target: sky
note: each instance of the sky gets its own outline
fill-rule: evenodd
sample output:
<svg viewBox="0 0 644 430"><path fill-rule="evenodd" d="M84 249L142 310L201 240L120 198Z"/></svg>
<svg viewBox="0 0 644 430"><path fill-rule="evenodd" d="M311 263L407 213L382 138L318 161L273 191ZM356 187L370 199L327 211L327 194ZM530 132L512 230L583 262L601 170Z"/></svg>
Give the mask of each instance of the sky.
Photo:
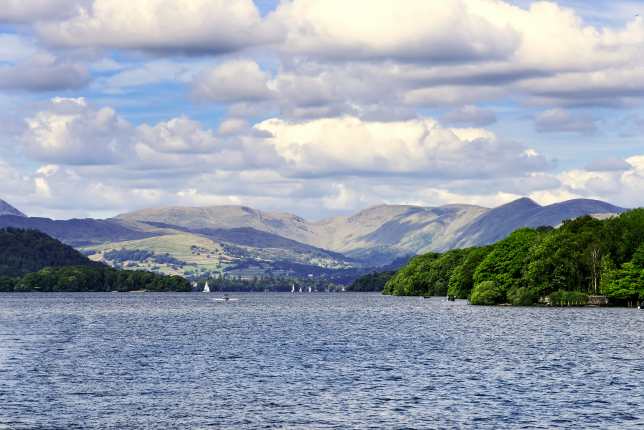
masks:
<svg viewBox="0 0 644 430"><path fill-rule="evenodd" d="M410 204L428 206L462 203L493 207L526 195L543 205L574 198L596 198L626 207L644 206L644 19L644 1L572 0L553 2L513 0L0 0L0 197L30 215L58 218L107 217L142 208L169 206L245 205L264 210L290 212L311 219L347 214L378 204Z"/></svg>

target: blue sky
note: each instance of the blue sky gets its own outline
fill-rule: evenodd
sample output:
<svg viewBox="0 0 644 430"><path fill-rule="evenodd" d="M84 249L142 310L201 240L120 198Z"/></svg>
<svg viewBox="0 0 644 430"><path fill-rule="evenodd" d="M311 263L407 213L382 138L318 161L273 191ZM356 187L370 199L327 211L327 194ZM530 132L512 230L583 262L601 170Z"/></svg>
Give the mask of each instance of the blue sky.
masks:
<svg viewBox="0 0 644 430"><path fill-rule="evenodd" d="M644 149L642 145L644 82L644 3L632 1L585 1L535 2L520 0L381 1L299 0L141 0L133 3L122 0L7 0L0 9L0 197L32 215L57 217L109 216L143 207L236 204L289 212L315 219L355 211L379 203L434 205L464 203L492 206L526 195L544 204L573 198L595 198L630 207L644 205Z"/></svg>

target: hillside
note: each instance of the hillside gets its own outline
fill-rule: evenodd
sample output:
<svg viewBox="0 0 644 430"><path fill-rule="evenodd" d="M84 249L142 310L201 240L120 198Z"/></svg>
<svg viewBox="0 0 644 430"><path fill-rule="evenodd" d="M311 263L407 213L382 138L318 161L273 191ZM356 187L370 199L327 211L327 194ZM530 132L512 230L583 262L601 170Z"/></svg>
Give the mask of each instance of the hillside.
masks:
<svg viewBox="0 0 644 430"><path fill-rule="evenodd" d="M105 262L116 267L138 268L166 273L196 276L223 273L235 276L283 275L304 276L312 275L345 277L369 272L399 259L431 251L442 252L450 249L491 244L504 238L520 227L557 226L564 220L588 214L604 217L621 213L625 210L603 202L591 200L572 200L543 207L529 199L520 199L493 209L469 205L449 205L438 207L423 207L407 205L381 205L363 210L355 214L316 221L309 221L295 215L281 212L266 212L242 206L176 207L149 209L123 214L108 220L81 219L61 220L21 217L14 215L0 216L0 227L7 226L39 229L91 255L92 260Z"/></svg>
<svg viewBox="0 0 644 430"><path fill-rule="evenodd" d="M535 228L541 226L557 226L567 219L573 219L585 215L619 214L626 210L604 202L595 200L581 199L571 200L546 206L541 206L529 199L523 198L487 211L476 219L458 234L447 249L486 245L494 243L506 237L514 231L520 228L527 227Z"/></svg>
<svg viewBox="0 0 644 430"><path fill-rule="evenodd" d="M80 266L96 267L97 263L92 262L76 250L39 231L9 228L0 230L0 276L18 277L28 273L37 271L45 267Z"/></svg>
<svg viewBox="0 0 644 430"><path fill-rule="evenodd" d="M0 199L0 216L7 215L21 217L26 217L26 215L20 211L3 200Z"/></svg>
<svg viewBox="0 0 644 430"><path fill-rule="evenodd" d="M191 286L184 278L160 275L148 272L116 270L103 264L92 261L74 249L39 231L8 228L0 230L0 291L39 291L43 292L60 291L121 291L140 290L163 291L191 291Z"/></svg>

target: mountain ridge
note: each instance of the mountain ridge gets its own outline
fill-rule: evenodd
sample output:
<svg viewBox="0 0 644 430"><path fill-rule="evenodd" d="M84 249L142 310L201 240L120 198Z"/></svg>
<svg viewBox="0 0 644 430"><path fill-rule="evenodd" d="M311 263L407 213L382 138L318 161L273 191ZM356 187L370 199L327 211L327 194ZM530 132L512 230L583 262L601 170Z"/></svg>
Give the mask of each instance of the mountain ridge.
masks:
<svg viewBox="0 0 644 430"><path fill-rule="evenodd" d="M155 256L151 261L132 261L132 266L181 274L199 274L207 271L247 276L269 273L288 273L291 269L302 275L324 271L374 268L386 266L394 261L430 251L440 252L455 248L484 245L500 240L520 227L558 226L563 220L585 215L609 216L627 210L602 201L587 199L576 199L543 206L528 198L522 198L494 208L463 204L452 204L435 207L425 207L413 205L377 205L346 216L340 216L313 221L285 212L271 212L254 209L247 206L171 207L147 209L121 214L109 219L56 220L22 217L12 215L0 216L0 227L8 226L39 229L93 255L95 260L115 264L107 258L116 251L145 250ZM140 254L128 252L119 254L123 256ZM158 261L175 262L159 266Z"/></svg>
<svg viewBox="0 0 644 430"><path fill-rule="evenodd" d="M0 200L0 216L9 215L21 217L27 217L27 215L5 201L1 199Z"/></svg>

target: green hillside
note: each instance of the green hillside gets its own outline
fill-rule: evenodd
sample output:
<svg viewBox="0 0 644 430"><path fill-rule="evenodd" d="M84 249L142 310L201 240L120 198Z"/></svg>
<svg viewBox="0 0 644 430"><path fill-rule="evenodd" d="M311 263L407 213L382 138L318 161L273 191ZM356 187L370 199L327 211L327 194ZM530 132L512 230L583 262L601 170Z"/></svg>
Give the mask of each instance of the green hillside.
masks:
<svg viewBox="0 0 644 430"><path fill-rule="evenodd" d="M19 277L31 272L37 271L45 267L78 266L97 267L97 263L92 262L76 250L41 232L34 230L26 230L11 228L0 229L0 276Z"/></svg>
<svg viewBox="0 0 644 430"><path fill-rule="evenodd" d="M504 303L527 306L547 299L551 304L586 304L589 295L606 295L612 304L633 305L644 299L644 209L636 209L606 220L598 220L587 216L564 222L560 228L519 229L506 238L489 247L458 249L441 254L431 253L413 258L409 264L395 274L385 285L384 293L394 295L449 295L469 299L472 304L490 305Z"/></svg>
<svg viewBox="0 0 644 430"><path fill-rule="evenodd" d="M142 271L129 271L113 269L101 263L91 261L76 250L39 231L8 228L0 230L0 291L123 291L140 290L163 291L191 291L191 286L185 279L175 276L164 276Z"/></svg>

